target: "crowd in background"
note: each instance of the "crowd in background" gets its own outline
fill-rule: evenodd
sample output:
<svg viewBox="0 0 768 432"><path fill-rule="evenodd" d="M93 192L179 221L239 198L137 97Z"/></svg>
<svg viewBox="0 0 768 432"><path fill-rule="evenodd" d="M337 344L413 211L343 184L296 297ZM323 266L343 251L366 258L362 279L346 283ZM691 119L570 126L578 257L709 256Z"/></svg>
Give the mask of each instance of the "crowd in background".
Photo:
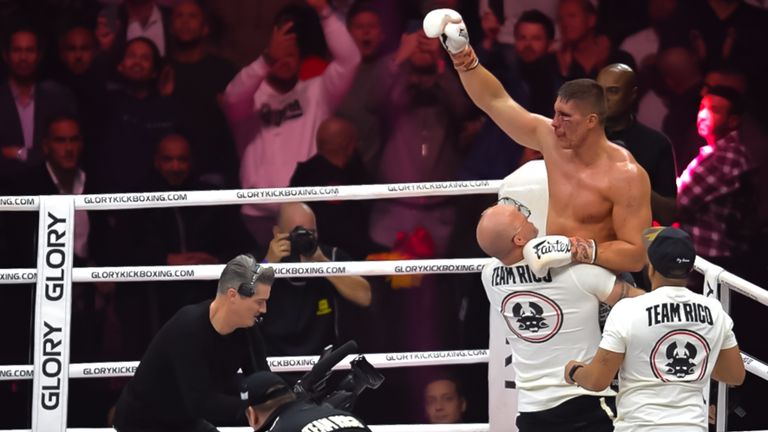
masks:
<svg viewBox="0 0 768 432"><path fill-rule="evenodd" d="M768 55L768 3L758 0L491 0L351 1L155 0L0 0L3 63L0 67L0 195L26 195L145 192L178 193L195 190L500 179L539 155L515 143L471 103L438 40L425 37L420 20L431 8L448 7L461 11L480 61L524 108L550 118L558 87L567 80L593 77L606 89L608 138L629 150L650 175L654 221L678 225L692 234L699 255L761 286L768 287L768 266L763 246L768 240L768 164ZM249 205L76 213L75 266L219 264L246 250L262 260L277 235L278 205ZM385 352L487 348L488 303L477 275L424 277L369 278L373 296L366 304L332 294L333 340L357 339L364 352ZM310 202L321 243L340 249L348 260L481 257L473 234L480 211L495 201L492 195L455 198L442 197ZM214 282L82 283L74 288L72 362L137 360L158 328L181 306L212 297ZM370 424L417 422L442 416L424 413L424 387L430 379L454 375L413 369L392 371L384 388L362 398L357 410ZM2 349L0 364L29 364L33 289L19 285L0 289ZM70 426L104 426L125 380L118 379L71 381ZM0 214L0 267L36 267L37 214L4 212ZM486 419L485 371L481 366L461 368L452 401L465 421ZM0 426L28 427L30 382L0 382ZM736 298L733 308L741 348L768 361L761 335L747 321L763 312L759 304ZM768 386L749 382L735 400L733 421L744 427L768 425L752 396Z"/></svg>

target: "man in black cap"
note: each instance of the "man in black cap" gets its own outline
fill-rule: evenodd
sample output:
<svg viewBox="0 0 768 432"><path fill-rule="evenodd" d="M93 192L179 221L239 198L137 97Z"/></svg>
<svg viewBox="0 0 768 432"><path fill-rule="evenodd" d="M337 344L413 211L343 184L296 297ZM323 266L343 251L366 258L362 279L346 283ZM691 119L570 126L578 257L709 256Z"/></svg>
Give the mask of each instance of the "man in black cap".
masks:
<svg viewBox="0 0 768 432"><path fill-rule="evenodd" d="M595 391L605 389L619 370L619 393L617 399L618 416L614 424L616 431L707 431L707 408L702 396L705 387L711 378L730 385L740 385L745 377L745 370L732 328L733 323L718 301L692 292L686 288L687 277L693 269L696 253L690 236L682 230L664 227L646 229L644 234L649 264L649 278L652 284L652 292L635 298L622 300L614 306L607 320L600 346L593 360L588 364L572 360L564 367L565 381Z"/></svg>
<svg viewBox="0 0 768 432"><path fill-rule="evenodd" d="M358 431L371 431L364 423L349 413L324 404L317 405L309 401L298 399L286 382L276 374L268 371L260 371L249 376L244 380L241 391L241 399L247 402L246 415L250 425L257 431L283 432Z"/></svg>

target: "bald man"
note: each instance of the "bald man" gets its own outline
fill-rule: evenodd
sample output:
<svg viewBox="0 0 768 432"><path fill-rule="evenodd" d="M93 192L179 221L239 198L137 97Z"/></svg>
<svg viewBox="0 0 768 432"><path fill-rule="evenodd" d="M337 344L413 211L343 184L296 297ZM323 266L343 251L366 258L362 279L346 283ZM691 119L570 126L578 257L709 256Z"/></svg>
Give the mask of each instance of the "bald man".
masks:
<svg viewBox="0 0 768 432"><path fill-rule="evenodd" d="M651 187L651 206L653 218L663 225L670 225L675 218L676 177L672 144L665 135L638 122L634 114L638 95L638 90L635 72L627 65L616 63L607 66L600 71L596 81L604 88L606 99L606 119L605 130L606 136L610 141L627 149L648 174Z"/></svg>
<svg viewBox="0 0 768 432"><path fill-rule="evenodd" d="M316 135L317 153L309 159L298 163L289 183L290 187L315 186L333 186L371 184L370 177L357 150L359 141L358 129L351 122L339 117L329 117L320 124ZM379 248L370 239L368 228L368 221L370 217L370 202L357 200L331 200L308 202L314 212L318 221L318 227L323 233L324 241L339 247L350 254L356 260L362 259Z"/></svg>
<svg viewBox="0 0 768 432"><path fill-rule="evenodd" d="M320 354L325 346L337 343L336 314L341 300L366 308L371 302L371 287L364 278L357 276L327 276L306 278L282 278L276 280L274 294L270 300L270 313L266 315L262 327L268 355L279 356L311 355ZM264 260L265 263L352 261L349 255L338 248L319 244L315 215L305 203L288 203L281 206L278 213L277 225L273 229L274 236Z"/></svg>
<svg viewBox="0 0 768 432"><path fill-rule="evenodd" d="M508 198L502 204L491 207L483 213L477 227L476 238L483 251L494 258L482 271L482 281L493 310L501 314L513 335L509 339L513 353L513 364L518 395L518 415L516 424L520 432L536 431L612 431L612 413L607 407L605 397L611 398L615 395L612 391L592 392L579 387L569 386L562 378L562 366L571 354L578 352L591 358L597 350L601 335L597 318L599 301L613 305L622 298L640 295L643 291L633 287L604 268L586 264L574 264L552 269L543 277L536 277L523 257L523 246L538 235L538 229L527 219L531 211L523 204Z"/></svg>

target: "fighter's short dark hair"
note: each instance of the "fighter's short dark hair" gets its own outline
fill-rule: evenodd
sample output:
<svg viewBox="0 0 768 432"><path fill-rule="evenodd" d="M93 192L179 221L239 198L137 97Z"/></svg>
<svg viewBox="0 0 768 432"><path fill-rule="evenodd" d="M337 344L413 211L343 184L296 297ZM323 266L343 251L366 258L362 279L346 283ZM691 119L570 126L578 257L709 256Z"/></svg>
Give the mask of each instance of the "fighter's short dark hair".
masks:
<svg viewBox="0 0 768 432"><path fill-rule="evenodd" d="M604 124L606 115L606 107L605 96L603 87L594 80L590 79L576 79L563 84L558 91L557 98L564 102L577 101L587 104L592 113L595 113L598 117L600 124Z"/></svg>
<svg viewBox="0 0 768 432"><path fill-rule="evenodd" d="M552 19L538 9L530 9L523 12L515 23L514 28L514 33L517 34L520 23L528 23L541 25L545 30L546 35L549 40L553 40L555 36L555 27Z"/></svg>

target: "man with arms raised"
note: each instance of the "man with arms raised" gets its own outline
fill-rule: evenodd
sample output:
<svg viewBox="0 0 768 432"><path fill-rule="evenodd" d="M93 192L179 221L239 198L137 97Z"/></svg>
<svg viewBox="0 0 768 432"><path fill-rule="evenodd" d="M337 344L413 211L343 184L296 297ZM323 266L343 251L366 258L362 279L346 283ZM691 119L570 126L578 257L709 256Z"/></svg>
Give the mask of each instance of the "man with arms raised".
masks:
<svg viewBox="0 0 768 432"><path fill-rule="evenodd" d="M549 236L539 239L527 248L526 258L536 275L544 275L549 268L564 265L572 261L597 264L616 272L641 270L644 263L644 253L641 240L642 230L651 225L650 186L647 174L626 150L609 142L604 133L605 101L603 90L595 81L582 79L567 82L560 88L554 107L554 119L529 113L510 97L496 78L480 65L468 41L467 31L458 13L447 8L431 11L424 19L424 29L428 36L439 38L452 57L462 83L472 100L482 109L516 142L542 153L547 166L550 201L546 231Z"/></svg>

